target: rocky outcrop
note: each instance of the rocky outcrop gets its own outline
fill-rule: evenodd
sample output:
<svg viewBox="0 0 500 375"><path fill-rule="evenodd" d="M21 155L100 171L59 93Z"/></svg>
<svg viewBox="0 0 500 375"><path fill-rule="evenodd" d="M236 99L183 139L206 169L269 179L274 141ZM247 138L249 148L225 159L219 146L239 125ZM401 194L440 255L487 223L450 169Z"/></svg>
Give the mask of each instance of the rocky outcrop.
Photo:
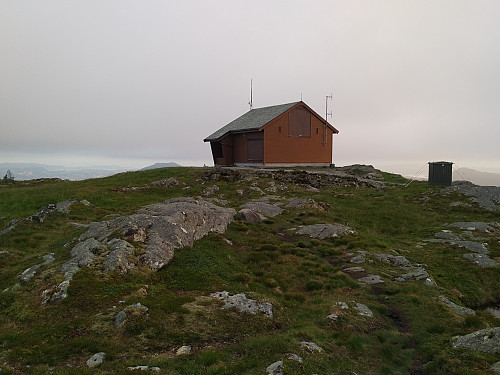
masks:
<svg viewBox="0 0 500 375"><path fill-rule="evenodd" d="M500 327L493 328L489 328L485 329L462 336L457 336L452 339L452 344L454 348L458 347L495 354L500 354Z"/></svg>
<svg viewBox="0 0 500 375"><path fill-rule="evenodd" d="M500 187L492 186L477 186L470 183L464 182L466 183L456 183L451 187L446 190L451 190L458 191L465 195L470 197L473 201L483 208L489 211L500 212Z"/></svg>
<svg viewBox="0 0 500 375"><path fill-rule="evenodd" d="M243 221L255 224L260 223L265 217L252 209L248 208L244 208L238 211L238 218Z"/></svg>
<svg viewBox="0 0 500 375"><path fill-rule="evenodd" d="M273 305L268 302L257 302L256 300L250 299L243 293L231 295L226 290L221 292L217 292L210 294L211 297L219 299L225 303L222 307L224 309L235 308L239 311L254 314L258 312L262 313L269 318L273 318Z"/></svg>
<svg viewBox="0 0 500 375"><path fill-rule="evenodd" d="M132 215L119 217L108 221L90 224L87 231L79 237L79 242L72 249L70 253L71 258L61 266L60 271L64 273L65 280L57 286L44 290L42 304L67 297L67 290L75 272L81 268L93 264L97 258L103 263L97 266L107 272L112 271L125 272L139 264L147 266L152 270L158 270L167 265L173 258L175 249L193 245L194 241L198 240L210 232L223 233L236 213L234 209L219 207L207 201L188 198L175 198L156 204L145 206Z"/></svg>
<svg viewBox="0 0 500 375"><path fill-rule="evenodd" d="M347 226L339 224L315 224L311 225L305 226L297 230L296 233L302 235L308 235L312 238L323 239L337 237L341 237L346 235L355 233L352 229Z"/></svg>

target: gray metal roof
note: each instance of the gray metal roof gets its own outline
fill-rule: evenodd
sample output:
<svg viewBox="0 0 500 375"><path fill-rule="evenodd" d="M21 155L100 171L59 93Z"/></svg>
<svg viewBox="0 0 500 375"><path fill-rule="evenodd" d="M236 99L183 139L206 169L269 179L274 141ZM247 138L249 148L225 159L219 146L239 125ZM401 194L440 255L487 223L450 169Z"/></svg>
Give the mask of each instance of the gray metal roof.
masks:
<svg viewBox="0 0 500 375"><path fill-rule="evenodd" d="M236 119L207 137L204 141L216 141L226 134L232 132L257 130L298 103L298 102L291 103L267 107L261 108L253 109Z"/></svg>

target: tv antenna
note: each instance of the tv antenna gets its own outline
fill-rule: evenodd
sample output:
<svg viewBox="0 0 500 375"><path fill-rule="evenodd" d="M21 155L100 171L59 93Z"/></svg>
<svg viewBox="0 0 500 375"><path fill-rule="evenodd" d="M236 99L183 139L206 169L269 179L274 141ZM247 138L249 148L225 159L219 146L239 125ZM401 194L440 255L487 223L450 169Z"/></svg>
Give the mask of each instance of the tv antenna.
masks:
<svg viewBox="0 0 500 375"><path fill-rule="evenodd" d="M249 104L250 108L251 111L253 107L253 81L251 78L251 87L250 100L248 104Z"/></svg>
<svg viewBox="0 0 500 375"><path fill-rule="evenodd" d="M327 143L327 130L328 116L332 117L333 116L332 111L328 112L328 99L332 100L333 103L333 94L329 94L331 95L326 95L325 106L325 110L326 114L325 115L324 134L324 145L328 144Z"/></svg>

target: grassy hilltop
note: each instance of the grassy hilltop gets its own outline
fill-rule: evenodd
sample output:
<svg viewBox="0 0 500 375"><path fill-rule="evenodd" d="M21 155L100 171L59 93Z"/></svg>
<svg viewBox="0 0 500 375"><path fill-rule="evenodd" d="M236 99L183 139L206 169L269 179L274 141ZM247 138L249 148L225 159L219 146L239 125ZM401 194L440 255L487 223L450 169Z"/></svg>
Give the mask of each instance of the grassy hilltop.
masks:
<svg viewBox="0 0 500 375"><path fill-rule="evenodd" d="M500 359L499 355L452 347L452 337L499 325L499 321L485 307L500 305L500 267L481 268L461 255L468 252L447 242L423 242L444 229L462 235L462 230L444 225L456 222L498 222L498 213L488 212L458 193L417 181L405 188L401 177L383 173L385 185L382 189L324 184L316 192L301 184L273 180L270 176L242 176L231 181L210 179L212 168L169 168L125 173L106 178L81 181L44 180L0 185L0 230L13 219L21 220L14 229L0 236L0 374L100 374L133 373L126 367L143 366L158 367L163 374L263 374L272 363L283 359L285 374L491 374L490 367ZM59 267L69 259L72 246L86 228L80 225L131 214L146 205L177 197L218 198L213 202L238 209L245 203L270 195L285 211L254 225L236 218L224 234L211 233L190 246L175 251L173 262L156 272L140 265L126 272L104 272L97 266L83 267L74 276L65 299L41 307L42 291L63 280ZM273 304L273 317L221 308L222 303L209 295L223 290ZM395 281L395 276L409 272L377 260L376 254L399 255L424 266L435 286L421 280ZM295 233L300 226L331 223L347 225L356 233L322 240ZM75 202L68 213L52 212L40 223L22 220L39 211L43 206L74 198L91 203ZM500 261L500 230L470 235L488 243L489 257ZM147 314L130 316L123 327L115 327L116 314L127 306L138 303L147 307ZM27 268L43 262L42 257L53 252L55 262L40 267L31 281L20 284L19 277ZM284 208L291 198L312 198L324 208ZM476 311L476 315L461 316L441 301L440 296ZM97 352L106 352L103 364L91 369L84 363ZM299 348L302 341L317 343L323 352L307 352ZM379 275L384 282L371 285L357 280L369 274ZM374 317L361 315L353 307L354 301L366 305ZM180 184L167 186L151 183L174 177ZM189 355L175 355L182 345L192 346ZM360 253L366 258L364 264L350 261ZM300 356L304 362L286 360L291 353ZM351 307L343 311L337 302L344 302ZM353 266L363 267L363 271L346 271Z"/></svg>

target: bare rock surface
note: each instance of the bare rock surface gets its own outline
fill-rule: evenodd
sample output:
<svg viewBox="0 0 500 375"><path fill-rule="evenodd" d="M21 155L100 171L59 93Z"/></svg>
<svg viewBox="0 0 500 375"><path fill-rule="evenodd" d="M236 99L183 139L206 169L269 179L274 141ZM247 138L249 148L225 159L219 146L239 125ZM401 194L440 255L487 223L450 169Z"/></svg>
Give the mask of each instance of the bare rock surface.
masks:
<svg viewBox="0 0 500 375"><path fill-rule="evenodd" d="M457 347L466 348L472 350L485 352L495 354L500 354L500 327L496 327L492 328L489 328L474 332L467 335L461 336L457 336L452 339L452 343L453 347Z"/></svg>
<svg viewBox="0 0 500 375"><path fill-rule="evenodd" d="M291 201L284 207L288 208L297 209L313 209L321 211L328 211L330 207L330 205L326 203L320 202L318 202L311 198L296 198L296 199L289 200Z"/></svg>
<svg viewBox="0 0 500 375"><path fill-rule="evenodd" d="M54 255L54 253L50 253L48 254L43 256L43 262L39 264L33 266L29 268L24 271L23 272L20 277L20 282L25 284L29 282L34 277L36 273L42 266L47 265L51 263L55 260Z"/></svg>
<svg viewBox="0 0 500 375"><path fill-rule="evenodd" d="M257 302L256 300L250 299L243 293L231 295L226 291L221 292L216 292L209 295L212 297L221 300L225 303L223 309L233 308L233 307L237 309L241 312L245 312L255 314L258 312L262 313L271 319L273 316L273 307L271 303L267 302Z"/></svg>
<svg viewBox="0 0 500 375"><path fill-rule="evenodd" d="M358 281L363 283L370 284L377 284L384 283L384 281L381 277L380 275L373 274L369 274L369 275L359 278Z"/></svg>
<svg viewBox="0 0 500 375"><path fill-rule="evenodd" d="M238 211L238 216L240 220L251 223L256 224L261 222L265 217L252 209L248 208L244 208Z"/></svg>
<svg viewBox="0 0 500 375"><path fill-rule="evenodd" d="M470 183L464 182L466 183L456 183L451 187L446 190L453 190L458 191L469 197L476 203L483 208L489 211L500 212L500 187L492 186L477 186Z"/></svg>
<svg viewBox="0 0 500 375"><path fill-rule="evenodd" d="M472 231L476 231L480 232L487 233L493 232L498 225L497 223L493 224L486 223L482 222L456 222L448 225L451 227L454 227L463 230Z"/></svg>
<svg viewBox="0 0 500 375"><path fill-rule="evenodd" d="M447 305L460 315L466 316L469 315L476 315L475 311L469 308L458 305L451 301L447 298L443 296L438 297Z"/></svg>
<svg viewBox="0 0 500 375"><path fill-rule="evenodd" d="M339 224L313 224L301 228L295 233L302 235L308 235L312 238L323 239L335 237L339 237L354 233L355 233L352 229L347 226Z"/></svg>
<svg viewBox="0 0 500 375"><path fill-rule="evenodd" d="M282 361L277 361L273 363L266 368L265 373L267 375L283 375L283 370L284 370Z"/></svg>
<svg viewBox="0 0 500 375"><path fill-rule="evenodd" d="M137 255L135 262L147 266L153 270L158 270L167 265L173 258L175 249L193 245L194 241L198 240L210 232L224 233L236 213L234 209L221 207L204 200L197 200L190 198L173 198L160 203L143 207L134 214L127 216L123 216L107 221L90 224L87 231L79 237L79 242L72 249L70 253L71 258L61 266L60 271L64 273L65 280L57 286L48 289L42 292L42 305L66 297L70 281L75 273L82 267L92 265L96 259L102 260L102 267L104 271L115 271L126 272L137 265L129 257ZM135 254L136 248L134 242L140 250L139 254Z"/></svg>
<svg viewBox="0 0 500 375"><path fill-rule="evenodd" d="M484 254L479 254L474 253L470 254L463 254L463 257L476 264L480 267L483 268L488 268L493 267L500 266L500 263Z"/></svg>
<svg viewBox="0 0 500 375"><path fill-rule="evenodd" d="M282 213L283 209L281 208L277 205L263 202L248 202L241 207L245 209L250 209L263 215L267 217L273 217L278 215Z"/></svg>
<svg viewBox="0 0 500 375"><path fill-rule="evenodd" d="M320 346L313 342L302 341L301 343L300 341L300 348L304 351L311 353L320 353L324 351Z"/></svg>

